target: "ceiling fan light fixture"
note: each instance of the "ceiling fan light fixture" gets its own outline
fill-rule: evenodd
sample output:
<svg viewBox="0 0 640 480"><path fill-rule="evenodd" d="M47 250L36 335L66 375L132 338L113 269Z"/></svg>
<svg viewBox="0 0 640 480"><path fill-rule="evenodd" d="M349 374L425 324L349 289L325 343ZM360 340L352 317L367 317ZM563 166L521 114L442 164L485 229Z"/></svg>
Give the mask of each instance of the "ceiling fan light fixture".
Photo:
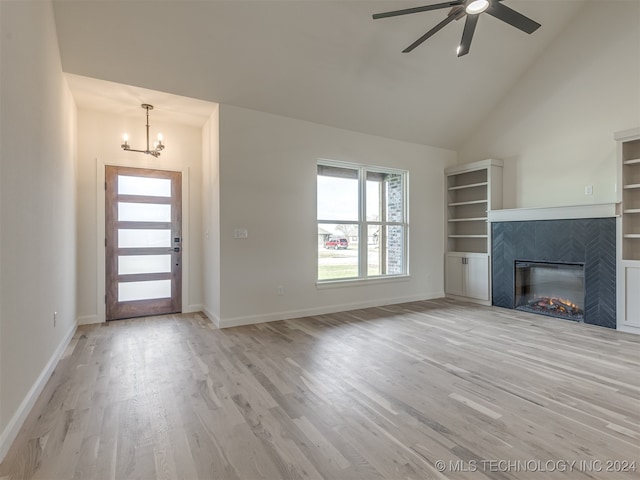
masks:
<svg viewBox="0 0 640 480"><path fill-rule="evenodd" d="M489 0L473 0L466 5L465 10L467 14L471 15L475 15L479 14L483 12L488 8L490 4Z"/></svg>

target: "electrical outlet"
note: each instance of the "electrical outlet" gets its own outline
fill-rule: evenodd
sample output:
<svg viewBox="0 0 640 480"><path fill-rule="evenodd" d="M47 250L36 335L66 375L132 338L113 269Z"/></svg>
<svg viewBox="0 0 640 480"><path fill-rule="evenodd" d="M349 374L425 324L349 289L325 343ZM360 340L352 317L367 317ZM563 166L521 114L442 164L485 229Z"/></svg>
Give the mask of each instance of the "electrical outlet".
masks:
<svg viewBox="0 0 640 480"><path fill-rule="evenodd" d="M57 325L57 312L54 312L53 315L53 323L54 329Z"/></svg>
<svg viewBox="0 0 640 480"><path fill-rule="evenodd" d="M284 287L280 285L281 286L277 286L277 295L280 296L284 295Z"/></svg>
<svg viewBox="0 0 640 480"><path fill-rule="evenodd" d="M585 195L590 196L588 195L593 195L593 187L592 185L589 185L585 186Z"/></svg>

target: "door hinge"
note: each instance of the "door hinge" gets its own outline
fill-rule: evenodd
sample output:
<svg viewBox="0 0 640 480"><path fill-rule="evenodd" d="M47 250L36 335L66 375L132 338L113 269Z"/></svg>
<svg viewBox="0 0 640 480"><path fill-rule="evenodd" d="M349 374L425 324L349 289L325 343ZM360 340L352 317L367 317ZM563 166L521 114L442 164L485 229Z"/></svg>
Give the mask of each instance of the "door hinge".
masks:
<svg viewBox="0 0 640 480"><path fill-rule="evenodd" d="M107 182L105 181L104 184L104 188L106 192L107 189Z"/></svg>
<svg viewBox="0 0 640 480"><path fill-rule="evenodd" d="M104 244L105 248L107 245L107 240L105 237Z"/></svg>
<svg viewBox="0 0 640 480"><path fill-rule="evenodd" d="M107 301L107 295L105 295L104 298L104 302L106 305Z"/></svg>

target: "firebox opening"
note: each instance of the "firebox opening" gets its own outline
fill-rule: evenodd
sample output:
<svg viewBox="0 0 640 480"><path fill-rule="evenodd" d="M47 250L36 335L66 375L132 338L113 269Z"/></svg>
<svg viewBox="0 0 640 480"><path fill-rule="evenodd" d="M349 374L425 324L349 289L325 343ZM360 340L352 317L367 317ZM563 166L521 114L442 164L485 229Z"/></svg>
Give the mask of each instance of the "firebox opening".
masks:
<svg viewBox="0 0 640 480"><path fill-rule="evenodd" d="M515 260L515 309L576 321L584 321L584 307L585 303L584 284L584 263L538 262Z"/></svg>

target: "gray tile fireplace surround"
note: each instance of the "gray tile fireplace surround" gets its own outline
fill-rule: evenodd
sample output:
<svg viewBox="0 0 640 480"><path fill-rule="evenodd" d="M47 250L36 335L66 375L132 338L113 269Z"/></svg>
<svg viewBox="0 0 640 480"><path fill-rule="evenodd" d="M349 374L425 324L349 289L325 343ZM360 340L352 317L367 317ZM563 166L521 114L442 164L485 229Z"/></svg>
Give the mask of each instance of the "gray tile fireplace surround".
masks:
<svg viewBox="0 0 640 480"><path fill-rule="evenodd" d="M585 263L585 311L584 322L609 328L616 328L616 225L615 218L598 218L592 219L554 220L499 222L492 223L492 305L514 309L514 270L515 260L579 263Z"/></svg>

